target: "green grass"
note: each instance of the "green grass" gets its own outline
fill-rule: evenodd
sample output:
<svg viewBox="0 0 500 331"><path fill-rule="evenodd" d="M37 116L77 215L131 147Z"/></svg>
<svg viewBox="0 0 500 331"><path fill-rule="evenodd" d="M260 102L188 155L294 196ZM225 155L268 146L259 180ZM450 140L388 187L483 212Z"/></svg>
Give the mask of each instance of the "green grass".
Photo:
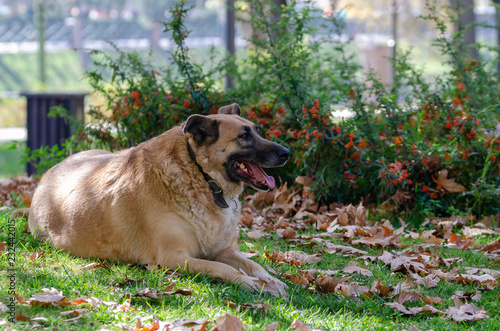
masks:
<svg viewBox="0 0 500 331"><path fill-rule="evenodd" d="M21 164L21 161L23 153L23 149L19 148L11 149L13 143L9 142L0 143L0 178L7 178L15 176L21 176L26 170L25 164Z"/></svg>
<svg viewBox="0 0 500 331"><path fill-rule="evenodd" d="M246 330L264 330L266 326L274 322L279 322L279 330L287 330L295 318L315 328L333 330L409 330L412 325L422 330L500 330L499 291L481 291L482 298L475 305L485 309L491 315L483 321L471 323L456 323L428 314L406 317L383 304L395 300L376 297L356 299L347 298L339 294L323 294L303 289L287 281L289 300L244 290L234 284L228 284L200 275L173 275L165 271L148 271L145 267L108 262L110 268L82 269L83 266L93 261L72 257L68 253L36 241L30 234L23 232L28 220L19 218L12 221L8 212L0 212L0 242L8 242L9 221L15 224L15 246L8 250L15 251L16 293L26 299L40 292L42 288L57 288L69 299L85 296L98 298L102 301L124 302L123 293L137 293L143 286L163 291L173 284L173 289L186 288L194 291L192 296L165 296L160 300L134 296L130 301L135 311L113 313L113 308L103 305L97 308L85 303L75 308L89 308L77 322L65 322L70 317L61 317L59 313L72 309L67 307L56 307L44 308L39 306L17 305L16 312L32 318L41 316L47 318L49 322L40 322L45 328L61 330L97 330L101 328L121 330L117 325L122 322L133 328L140 317L144 326L153 313L162 321L169 321L207 318L213 322L218 316L229 314L239 317L243 322ZM298 273L295 266L274 264L263 255L265 251L275 251L302 250L309 253L316 253L319 248L296 247L294 243L284 241L274 234L268 239L251 240L242 233L240 249L249 251L245 242L255 245L252 249L260 251L260 258L252 258L262 265L267 264L280 273ZM455 265L500 269L500 263L489 260L480 252L475 250L460 250L442 247L438 255L444 258L460 256L464 259ZM393 273L381 262L367 264L373 276L355 275L350 279L364 285L371 285L379 276L384 284L394 286L403 280L404 275ZM421 295L438 296L444 299L443 304L435 308L444 309L454 305L451 296L457 290L468 292L479 292L474 285L465 285L442 282L434 289L421 288ZM321 269L338 270L357 257L344 257L339 254L324 254L322 260L312 267ZM7 253L0 256L0 302L8 303L9 283L5 271L8 267ZM268 303L273 309L264 311L237 307L246 303ZM25 252L33 252L43 250L45 254L41 259L29 260L21 255ZM368 249L360 247L375 256L381 253L382 249ZM138 280L122 287L115 285L129 279ZM28 322L19 322L19 329L29 328L32 324ZM477 239L482 243L491 242L494 238L490 236ZM407 303L407 306L423 306L423 302ZM405 243L410 246L420 243L405 239ZM234 302L237 308L229 308L228 301ZM2 313L0 320L9 318L7 313ZM332 240L338 244L347 244L340 240ZM359 265L363 264L362 260L357 260Z"/></svg>

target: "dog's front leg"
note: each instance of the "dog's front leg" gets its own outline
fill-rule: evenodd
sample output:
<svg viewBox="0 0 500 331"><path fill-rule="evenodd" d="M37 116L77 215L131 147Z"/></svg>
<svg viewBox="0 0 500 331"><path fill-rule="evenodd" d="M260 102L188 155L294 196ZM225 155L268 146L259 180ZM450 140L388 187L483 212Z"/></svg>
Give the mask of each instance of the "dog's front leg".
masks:
<svg viewBox="0 0 500 331"><path fill-rule="evenodd" d="M197 274L199 273L221 279L227 282L241 284L244 288L254 290L260 290L259 286L258 279L244 274L231 266L220 262L193 258L182 252L178 252L176 253L172 253L165 257L160 265L161 265L173 270L180 268L193 274Z"/></svg>

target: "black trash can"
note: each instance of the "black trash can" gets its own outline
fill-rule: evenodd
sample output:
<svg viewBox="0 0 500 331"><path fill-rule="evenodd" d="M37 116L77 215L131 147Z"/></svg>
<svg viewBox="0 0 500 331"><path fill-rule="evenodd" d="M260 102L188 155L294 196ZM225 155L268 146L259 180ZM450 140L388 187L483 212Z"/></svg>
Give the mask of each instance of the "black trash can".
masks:
<svg viewBox="0 0 500 331"><path fill-rule="evenodd" d="M59 106L65 108L74 117L79 121L83 123L84 119L84 99L87 93L24 93L21 94L27 98L27 146L32 150L47 146L51 147L57 144L61 146L64 141L73 133L69 123L66 119L50 117L47 116L53 106ZM36 173L36 168L31 164L27 163L27 171L28 175Z"/></svg>

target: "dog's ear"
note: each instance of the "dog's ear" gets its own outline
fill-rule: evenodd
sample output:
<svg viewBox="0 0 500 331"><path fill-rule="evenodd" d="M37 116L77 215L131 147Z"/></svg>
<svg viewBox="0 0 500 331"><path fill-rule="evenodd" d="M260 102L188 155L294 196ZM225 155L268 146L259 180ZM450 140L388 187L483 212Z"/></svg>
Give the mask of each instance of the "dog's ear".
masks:
<svg viewBox="0 0 500 331"><path fill-rule="evenodd" d="M197 144L202 144L206 142L211 144L218 140L219 134L219 123L215 120L205 116L201 115L190 115L182 127L183 133L191 133L193 136L193 138Z"/></svg>
<svg viewBox="0 0 500 331"><path fill-rule="evenodd" d="M241 114L241 109L239 105L235 103L232 104L227 106L225 106L221 107L218 111L219 114L223 114L236 115L240 116Z"/></svg>

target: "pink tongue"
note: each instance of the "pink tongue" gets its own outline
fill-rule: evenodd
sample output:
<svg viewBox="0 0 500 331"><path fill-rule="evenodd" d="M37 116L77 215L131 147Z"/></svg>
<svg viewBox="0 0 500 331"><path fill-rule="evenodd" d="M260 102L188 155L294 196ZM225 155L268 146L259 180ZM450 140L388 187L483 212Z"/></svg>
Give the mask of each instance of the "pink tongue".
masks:
<svg viewBox="0 0 500 331"><path fill-rule="evenodd" d="M251 168L253 174L258 182L259 182L265 181L270 190L275 188L275 180L273 177L266 174L261 167L250 163L245 162L246 166Z"/></svg>

